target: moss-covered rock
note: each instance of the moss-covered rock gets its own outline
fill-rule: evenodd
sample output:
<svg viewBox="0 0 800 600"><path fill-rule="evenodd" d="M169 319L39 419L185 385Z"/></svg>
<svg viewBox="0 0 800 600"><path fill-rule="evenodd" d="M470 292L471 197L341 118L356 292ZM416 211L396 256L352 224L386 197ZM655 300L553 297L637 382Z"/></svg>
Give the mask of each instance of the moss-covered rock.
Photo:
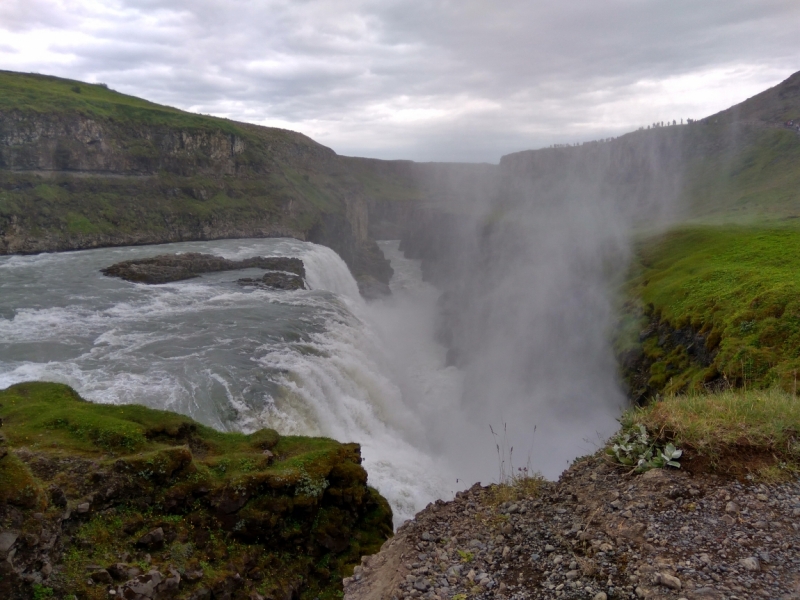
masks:
<svg viewBox="0 0 800 600"><path fill-rule="evenodd" d="M149 590L152 598L340 598L342 577L350 573L362 555L376 552L391 533L391 509L375 490L368 487L358 444L342 444L329 439L280 436L273 430L261 430L250 435L217 432L181 415L134 405L113 406L88 403L67 386L50 383L24 383L0 391L0 536L12 541L1 557L0 598L75 597L79 599L108 598L110 589L126 597Z"/></svg>

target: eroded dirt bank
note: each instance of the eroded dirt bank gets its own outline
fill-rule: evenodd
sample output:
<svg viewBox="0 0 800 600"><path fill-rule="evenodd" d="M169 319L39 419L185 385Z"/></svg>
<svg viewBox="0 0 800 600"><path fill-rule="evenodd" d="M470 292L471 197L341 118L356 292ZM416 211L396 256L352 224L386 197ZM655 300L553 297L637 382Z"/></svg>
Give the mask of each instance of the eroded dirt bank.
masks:
<svg viewBox="0 0 800 600"><path fill-rule="evenodd" d="M457 495L455 501L432 504L399 529L396 536L384 544L380 554L364 558L352 577L345 580L345 600L505 598L509 599L570 598L727 599L764 598L789 600L800 596L800 480L774 485L756 484L705 474L656 469L639 476L620 470L598 455L577 462L555 483L543 482L538 494L519 495L498 503L497 491L477 485Z"/></svg>

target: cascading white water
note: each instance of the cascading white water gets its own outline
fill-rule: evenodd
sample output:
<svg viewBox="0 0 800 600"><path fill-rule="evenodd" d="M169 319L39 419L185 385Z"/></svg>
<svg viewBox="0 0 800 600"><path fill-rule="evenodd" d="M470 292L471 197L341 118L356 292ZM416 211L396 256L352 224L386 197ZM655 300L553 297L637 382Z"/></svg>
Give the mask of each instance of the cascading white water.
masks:
<svg viewBox="0 0 800 600"><path fill-rule="evenodd" d="M28 379L66 382L90 400L107 403L136 403L179 411L220 429L251 431L268 425L286 434L319 435L361 443L370 481L392 503L397 523L410 517L430 500L450 495L458 486L450 466L439 454L436 437L431 435L431 418L453 407L459 395L460 373L444 366L444 349L433 341L432 326L437 292L420 280L418 264L404 259L393 242L383 244L396 269L393 298L368 304L359 297L357 285L343 261L329 248L294 240L278 239L182 243L155 247L118 248L0 259L0 388ZM253 256L296 256L304 260L310 289L292 292L244 289L234 283L248 272L213 273L194 280L156 286L129 283L100 275L99 269L121 260L181 251L212 252L232 259Z"/></svg>

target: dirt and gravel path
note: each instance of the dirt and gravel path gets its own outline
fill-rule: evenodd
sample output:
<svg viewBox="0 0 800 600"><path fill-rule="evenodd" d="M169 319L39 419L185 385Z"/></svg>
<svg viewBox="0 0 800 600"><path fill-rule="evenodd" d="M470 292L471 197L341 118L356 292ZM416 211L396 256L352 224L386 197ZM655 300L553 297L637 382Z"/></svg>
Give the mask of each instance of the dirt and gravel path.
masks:
<svg viewBox="0 0 800 600"><path fill-rule="evenodd" d="M364 559L352 577L345 580L345 600L384 600L414 598L449 600L501 598L516 600L558 598L603 600L617 598L742 600L756 598L783 600L800 599L800 479L776 485L753 484L709 475L657 469L638 476L617 469L599 455L576 462L556 483L542 483L539 494L498 503L496 492L476 485L450 501L431 504L403 526L378 554Z"/></svg>

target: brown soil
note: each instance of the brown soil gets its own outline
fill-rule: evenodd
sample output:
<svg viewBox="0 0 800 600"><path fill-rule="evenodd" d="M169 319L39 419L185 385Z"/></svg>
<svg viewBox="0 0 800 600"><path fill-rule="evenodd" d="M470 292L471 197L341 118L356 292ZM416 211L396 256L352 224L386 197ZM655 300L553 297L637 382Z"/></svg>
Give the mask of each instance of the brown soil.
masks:
<svg viewBox="0 0 800 600"><path fill-rule="evenodd" d="M681 462L682 468L689 473L696 476L707 474L714 474L743 481L755 477L766 469L778 465L780 460L772 451L745 446L736 446L715 456L701 454L690 448L685 449Z"/></svg>

